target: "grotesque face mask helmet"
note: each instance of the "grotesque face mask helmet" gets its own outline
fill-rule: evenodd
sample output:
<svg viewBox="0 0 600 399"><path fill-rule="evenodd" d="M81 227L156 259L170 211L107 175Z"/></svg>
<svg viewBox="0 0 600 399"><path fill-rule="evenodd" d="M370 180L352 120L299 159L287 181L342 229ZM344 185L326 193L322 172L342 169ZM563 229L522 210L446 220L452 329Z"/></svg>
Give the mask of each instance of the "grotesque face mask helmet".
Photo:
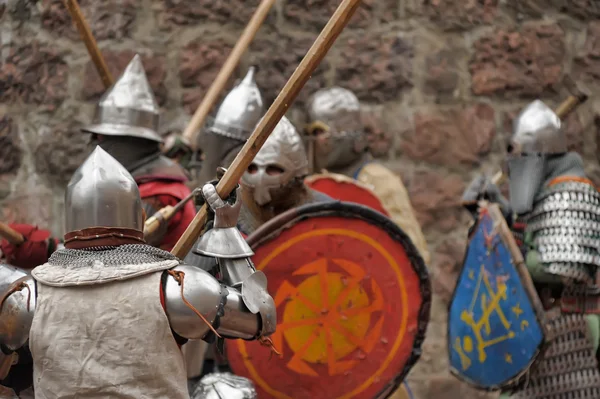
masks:
<svg viewBox="0 0 600 399"><path fill-rule="evenodd" d="M128 171L115 159L104 150L98 146L75 172L67 187L65 196L66 218L66 231L71 232L96 227L119 228L125 228L143 231L144 225L144 218L139 190L135 181Z"/></svg>
<svg viewBox="0 0 600 399"><path fill-rule="evenodd" d="M545 177L545 167L548 156L567 153L566 138L562 129L560 118L547 106L542 101L536 100L527 106L513 122L513 132L508 149L507 167L509 176L510 196L511 208L518 214L524 214L531 211L536 194L540 189Z"/></svg>
<svg viewBox="0 0 600 399"><path fill-rule="evenodd" d="M263 206L282 196L289 195L288 189L291 185L295 184L308 174L308 160L302 139L290 121L284 116L280 121L242 177L242 185L252 188L254 199L258 205Z"/></svg>
<svg viewBox="0 0 600 399"><path fill-rule="evenodd" d="M162 142L162 137L157 133L160 120L159 108L145 73L140 56L136 54L120 77L103 96L98 103L93 124L82 129L83 132L108 136L130 136L157 142Z"/></svg>
<svg viewBox="0 0 600 399"><path fill-rule="evenodd" d="M310 150L314 169L344 167L357 160L364 151L367 144L364 134L364 127L361 120L360 104L357 97L349 90L339 87L322 89L313 94L308 104L308 114L310 121L306 128L307 140Z"/></svg>

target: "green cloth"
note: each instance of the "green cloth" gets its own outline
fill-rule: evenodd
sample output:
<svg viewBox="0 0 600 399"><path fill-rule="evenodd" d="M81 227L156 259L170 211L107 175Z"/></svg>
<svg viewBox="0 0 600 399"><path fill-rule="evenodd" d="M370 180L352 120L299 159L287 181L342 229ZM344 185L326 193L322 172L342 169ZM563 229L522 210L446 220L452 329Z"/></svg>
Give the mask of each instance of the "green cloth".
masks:
<svg viewBox="0 0 600 399"><path fill-rule="evenodd" d="M544 266L539 261L539 254L533 244L533 233L527 232L524 237L524 242L528 249L526 254L525 261L526 266L532 278L535 283L550 284L561 284L561 277L554 274L547 273Z"/></svg>

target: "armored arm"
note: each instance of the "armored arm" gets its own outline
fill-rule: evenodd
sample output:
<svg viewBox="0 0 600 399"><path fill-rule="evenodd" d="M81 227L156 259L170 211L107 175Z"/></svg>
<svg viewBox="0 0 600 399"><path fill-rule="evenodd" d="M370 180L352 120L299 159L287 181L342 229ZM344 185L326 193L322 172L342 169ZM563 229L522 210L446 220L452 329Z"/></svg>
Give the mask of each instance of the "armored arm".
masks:
<svg viewBox="0 0 600 399"><path fill-rule="evenodd" d="M240 196L234 191L230 204L220 198L212 184L206 184L202 190L206 202L214 214L214 223L212 228L204 233L194 251L197 254L216 258L222 281L216 280L212 275L198 268L187 266L180 266L174 269L166 284L167 313L173 329L178 334L186 338L193 339L205 338L210 330L206 323L211 324L220 335L230 338L254 339L272 334L275 330L276 320L276 313L274 301L267 291L267 280L265 274L256 270L250 258L253 253L236 226L241 206ZM183 300L180 287L175 276L180 271L185 273L183 295L202 314L206 321L202 320Z"/></svg>
<svg viewBox="0 0 600 399"><path fill-rule="evenodd" d="M170 271L164 287L166 311L172 329L180 336L189 339L203 339L214 329L221 335L227 338L241 338L251 340L263 335L262 326L260 316L249 311L245 305L238 290L223 285L209 273L195 266L181 265ZM204 320L198 316L195 310L203 316Z"/></svg>
<svg viewBox="0 0 600 399"><path fill-rule="evenodd" d="M24 346L28 339L35 309L37 295L35 282L32 277L20 270L8 265L0 265L0 380L6 377L15 359L16 361L14 352Z"/></svg>
<svg viewBox="0 0 600 399"><path fill-rule="evenodd" d="M479 207L478 204L480 200L484 200L498 204L502 213L506 220L508 225L511 226L513 221L513 214L509 202L502 194L497 185L493 183L490 179L483 174L480 174L474 178L464 192L461 201L463 207L467 209L475 219L477 219Z"/></svg>

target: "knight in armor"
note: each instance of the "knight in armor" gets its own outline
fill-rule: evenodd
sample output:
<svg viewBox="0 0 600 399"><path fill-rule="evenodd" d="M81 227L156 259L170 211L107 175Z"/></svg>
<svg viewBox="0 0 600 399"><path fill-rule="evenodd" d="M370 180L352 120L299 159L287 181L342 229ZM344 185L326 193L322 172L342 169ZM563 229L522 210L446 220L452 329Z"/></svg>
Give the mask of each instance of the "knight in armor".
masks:
<svg viewBox="0 0 600 399"><path fill-rule="evenodd" d="M74 174L66 190L65 201L66 207L64 248L54 252L46 263L33 269L30 275L3 273L0 313L0 343L4 357L23 347L28 340L34 366L34 386L36 399L63 397L116 397L189 398L185 367L179 347L189 339L208 339L215 336L222 338L263 339L274 332L276 317L274 302L266 290L267 282L264 273L256 271L250 258L253 254L235 225L242 205L238 188L227 200L219 197L213 184L203 185L202 194L209 209L210 226L205 231L196 250L218 260L220 279L196 267L188 266L170 253L145 243L143 236L144 214L142 198L134 177L119 162L99 146L92 153Z"/></svg>
<svg viewBox="0 0 600 399"><path fill-rule="evenodd" d="M333 200L326 195L309 188L302 182L308 173L308 160L302 138L290 121L284 116L277 125L242 177L241 184L242 207L238 227L243 235L248 235L270 219L292 208L310 203ZM188 376L193 383L213 368L223 371L230 371L226 359L216 351L214 346L209 347L203 342L191 342L194 346L186 348L186 360L188 364ZM216 263L214 259L205 257L195 249L184 260L208 271L214 270ZM199 387L196 391L203 391Z"/></svg>
<svg viewBox="0 0 600 399"><path fill-rule="evenodd" d="M308 158L302 138L288 118L284 116L277 125L242 177L241 182L243 202L239 227L242 232L248 235L270 219L292 208L310 203L331 201L331 197L307 187L304 183L304 179L308 174Z"/></svg>
<svg viewBox="0 0 600 399"><path fill-rule="evenodd" d="M204 159L199 174L199 182L204 183L214 179L218 167L228 167L252 133L255 126L263 115L265 111L260 91L254 79L256 67L250 67L247 74L238 85L233 88L224 99L208 129L202 134L202 147L204 151Z"/></svg>
<svg viewBox="0 0 600 399"><path fill-rule="evenodd" d="M362 121L360 103L354 93L341 87L334 87L319 90L313 94L308 103L308 111L309 123L306 130L312 170L318 173L322 170L345 175L368 185L386 208L394 222L407 233L427 264L430 260L428 248L405 187L399 176L372 159L368 151L365 127Z"/></svg>
<svg viewBox="0 0 600 399"><path fill-rule="evenodd" d="M144 211L148 218L167 205L174 206L192 191L185 185L189 178L183 168L173 161L161 155L160 146L162 139L157 132L159 124L159 109L149 84L139 55L135 55L121 76L99 101L96 112L94 123L81 130L91 135L91 149L98 145L121 163L134 178L139 187ZM29 269L45 262L58 245L58 240L51 237L49 232L30 225L11 224L11 227L21 233L26 239L26 243L16 246L4 240L0 247L10 264ZM168 251L175 245L195 215L193 203L188 203L150 238L148 243Z"/></svg>
<svg viewBox="0 0 600 399"><path fill-rule="evenodd" d="M517 386L514 391L504 393L503 398L534 399L600 398L600 375L597 358L600 335L598 269L600 265L600 196L595 186L586 176L582 159L577 153L568 151L565 134L558 116L541 101L537 100L527 106L514 121L513 132L508 150L507 164L510 194L508 200L504 199L497 186L488 179L478 177L464 195L471 198L477 190L486 199L499 204L524 255L525 262L544 307L548 333L546 337L547 350L541 354L531 367L527 377L527 382Z"/></svg>

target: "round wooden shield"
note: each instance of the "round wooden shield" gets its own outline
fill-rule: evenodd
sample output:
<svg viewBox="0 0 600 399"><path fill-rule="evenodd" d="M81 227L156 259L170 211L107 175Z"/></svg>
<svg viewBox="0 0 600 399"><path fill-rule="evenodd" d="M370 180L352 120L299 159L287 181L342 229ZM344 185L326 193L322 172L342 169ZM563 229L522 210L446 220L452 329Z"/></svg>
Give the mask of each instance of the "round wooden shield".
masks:
<svg viewBox="0 0 600 399"><path fill-rule="evenodd" d="M407 236L390 219L362 205L336 201L306 205L292 209L268 222L247 238L255 253L253 260L258 270L262 270L268 276L268 288L277 305L277 330L271 337L281 356L272 355L268 348L254 341L237 340L228 342L227 353L232 371L253 380L260 398L312 399L359 398L386 398L395 390L418 358L429 316L431 293L429 277L422 258Z"/></svg>
<svg viewBox="0 0 600 399"><path fill-rule="evenodd" d="M389 217L389 214L379 199L372 190L365 185L356 180L340 174L332 173L325 173L312 175L305 178L304 183L309 187L315 190L323 193L335 199L365 205Z"/></svg>

